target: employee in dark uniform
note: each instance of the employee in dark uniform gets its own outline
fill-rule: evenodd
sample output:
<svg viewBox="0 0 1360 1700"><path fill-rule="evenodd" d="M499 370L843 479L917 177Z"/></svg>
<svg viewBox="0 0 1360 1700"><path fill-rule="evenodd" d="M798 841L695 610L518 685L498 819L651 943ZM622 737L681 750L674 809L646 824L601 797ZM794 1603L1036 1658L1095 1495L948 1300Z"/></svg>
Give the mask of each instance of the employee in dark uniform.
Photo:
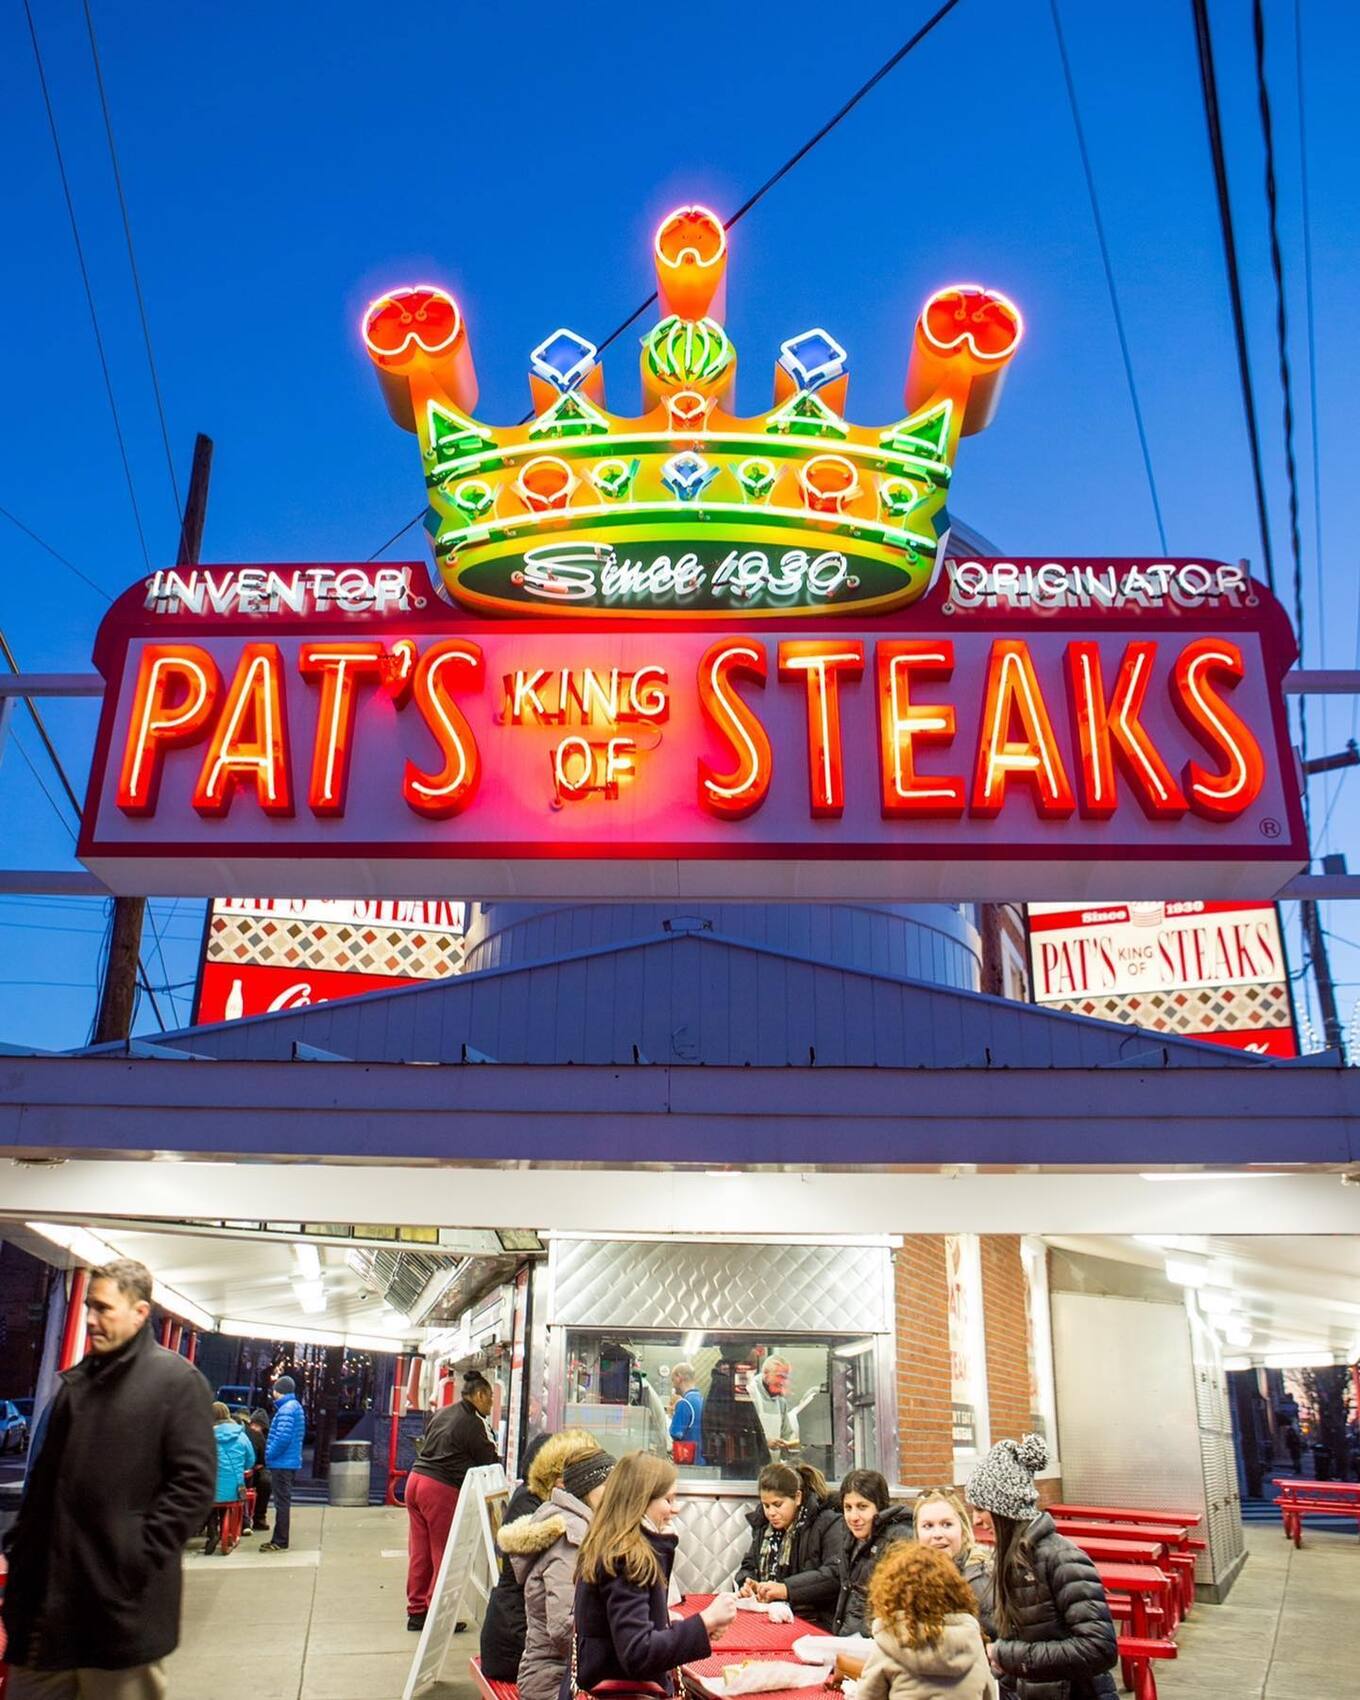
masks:
<svg viewBox="0 0 1360 1700"><path fill-rule="evenodd" d="M498 1462L498 1451L488 1422L494 1399L492 1384L476 1370L465 1374L460 1401L433 1414L417 1446L417 1456L407 1479L405 1500L408 1513L408 1629L418 1631L424 1626L434 1582L438 1575L460 1491L469 1469Z"/></svg>

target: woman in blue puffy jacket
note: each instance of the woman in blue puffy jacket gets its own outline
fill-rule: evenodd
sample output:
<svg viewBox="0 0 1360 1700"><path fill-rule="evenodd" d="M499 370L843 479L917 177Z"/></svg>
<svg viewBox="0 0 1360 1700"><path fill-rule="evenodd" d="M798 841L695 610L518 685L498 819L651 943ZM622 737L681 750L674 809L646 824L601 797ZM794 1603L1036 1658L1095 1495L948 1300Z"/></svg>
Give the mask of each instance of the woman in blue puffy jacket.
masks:
<svg viewBox="0 0 1360 1700"><path fill-rule="evenodd" d="M205 1555L210 1555L217 1550L221 1536L223 1507L244 1498L247 1472L255 1466L255 1455L253 1447L243 1428L231 1416L228 1408L221 1400L213 1403L214 1432L217 1454L217 1468L213 1510L209 1519Z"/></svg>

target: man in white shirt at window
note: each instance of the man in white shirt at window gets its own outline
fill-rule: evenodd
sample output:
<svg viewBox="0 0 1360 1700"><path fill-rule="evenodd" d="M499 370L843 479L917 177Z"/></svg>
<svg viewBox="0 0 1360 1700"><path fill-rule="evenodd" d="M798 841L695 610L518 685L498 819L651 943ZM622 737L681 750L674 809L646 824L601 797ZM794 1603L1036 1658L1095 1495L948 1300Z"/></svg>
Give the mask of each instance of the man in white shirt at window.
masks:
<svg viewBox="0 0 1360 1700"><path fill-rule="evenodd" d="M797 1418L790 1405L788 1396L792 1367L788 1360L772 1355L765 1360L758 1375L748 1381L748 1391L758 1413L772 1455L799 1450L800 1438Z"/></svg>

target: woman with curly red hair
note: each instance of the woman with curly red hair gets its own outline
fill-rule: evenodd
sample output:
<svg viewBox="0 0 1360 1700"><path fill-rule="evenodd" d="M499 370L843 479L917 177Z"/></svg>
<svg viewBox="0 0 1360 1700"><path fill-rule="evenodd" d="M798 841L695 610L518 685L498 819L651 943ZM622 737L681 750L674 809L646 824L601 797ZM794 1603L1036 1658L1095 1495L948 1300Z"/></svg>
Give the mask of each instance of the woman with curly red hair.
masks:
<svg viewBox="0 0 1360 1700"><path fill-rule="evenodd" d="M876 1566L869 1585L868 1606L875 1646L857 1686L858 1700L995 1700L996 1688L986 1655L972 1591L950 1557L915 1542L895 1543Z"/></svg>

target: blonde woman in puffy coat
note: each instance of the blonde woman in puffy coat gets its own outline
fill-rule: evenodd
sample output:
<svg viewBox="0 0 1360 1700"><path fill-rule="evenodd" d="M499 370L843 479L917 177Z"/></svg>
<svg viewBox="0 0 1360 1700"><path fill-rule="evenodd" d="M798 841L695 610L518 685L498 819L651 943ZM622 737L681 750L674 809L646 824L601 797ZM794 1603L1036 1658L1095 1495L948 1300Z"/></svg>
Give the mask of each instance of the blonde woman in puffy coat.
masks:
<svg viewBox="0 0 1360 1700"><path fill-rule="evenodd" d="M544 1503L532 1515L502 1526L497 1543L509 1558L524 1595L526 1634L517 1680L520 1700L556 1700L571 1654L576 1564L579 1550L615 1462L585 1431L568 1431L549 1442L534 1464L544 1475L554 1470L557 1478Z"/></svg>

